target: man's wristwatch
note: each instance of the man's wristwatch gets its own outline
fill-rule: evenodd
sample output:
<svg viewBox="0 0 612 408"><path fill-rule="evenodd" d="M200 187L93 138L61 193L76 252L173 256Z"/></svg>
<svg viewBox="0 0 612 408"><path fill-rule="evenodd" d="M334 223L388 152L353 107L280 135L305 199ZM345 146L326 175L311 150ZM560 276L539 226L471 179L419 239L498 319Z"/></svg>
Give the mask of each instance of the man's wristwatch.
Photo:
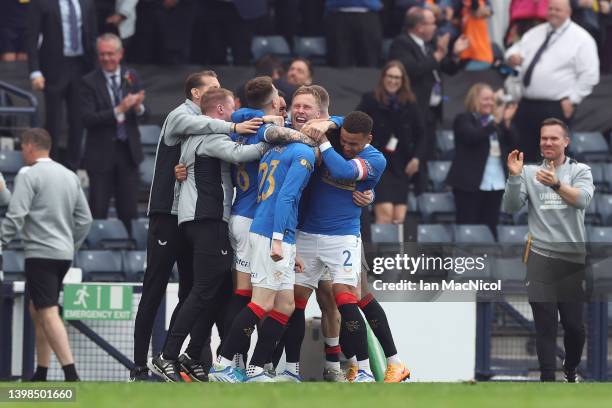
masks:
<svg viewBox="0 0 612 408"><path fill-rule="evenodd" d="M560 189L561 185L560 181L556 181L558 182L554 184L549 187L555 191L558 191Z"/></svg>

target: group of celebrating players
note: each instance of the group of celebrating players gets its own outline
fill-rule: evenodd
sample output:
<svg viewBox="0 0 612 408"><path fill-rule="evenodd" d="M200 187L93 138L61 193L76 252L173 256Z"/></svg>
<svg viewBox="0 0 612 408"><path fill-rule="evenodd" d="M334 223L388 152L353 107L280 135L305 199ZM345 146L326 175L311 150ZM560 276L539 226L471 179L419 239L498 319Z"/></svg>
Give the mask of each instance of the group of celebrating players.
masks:
<svg viewBox="0 0 612 408"><path fill-rule="evenodd" d="M300 382L300 350L305 334L305 306L314 290L321 310L325 350L324 380L336 382L375 382L368 358L367 322L381 344L387 359L385 382L402 382L411 374L398 355L384 310L368 290L366 276L368 270L360 237L360 213L373 199L373 191L386 166L384 155L370 145L373 120L364 112L354 111L343 117L329 116L329 94L321 85L302 86L294 93L288 116L285 102L270 77L256 77L245 84L246 107L235 110L234 94L223 88L212 70L189 75L185 85L186 102L168 115L161 132L149 207L150 218L148 264L135 329L135 364L130 379L138 380L149 374L144 364L153 320L151 315L158 305L168 280L148 275L160 274L158 265L169 241L176 248L169 258L179 266L179 302L173 314L163 352L147 362L148 369L165 381L271 382L288 381ZM179 226L162 237L153 217L160 212L162 177L169 183L168 167L180 163L173 170L172 210L167 216ZM210 331L215 321L221 337L217 360L208 371L202 355L209 353ZM255 326L259 337L247 365L247 356ZM274 371L284 350L287 361L283 372ZM178 355L188 333L192 338L184 354ZM349 362L347 372L340 368L341 351Z"/></svg>

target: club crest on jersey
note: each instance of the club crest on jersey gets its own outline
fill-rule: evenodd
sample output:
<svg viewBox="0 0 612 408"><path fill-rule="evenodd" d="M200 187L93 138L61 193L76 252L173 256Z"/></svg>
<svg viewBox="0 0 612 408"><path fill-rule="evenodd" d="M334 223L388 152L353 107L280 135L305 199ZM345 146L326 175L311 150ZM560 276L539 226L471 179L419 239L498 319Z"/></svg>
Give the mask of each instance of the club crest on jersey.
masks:
<svg viewBox="0 0 612 408"><path fill-rule="evenodd" d="M254 331L254 327L246 327L248 328L243 328L243 330L244 334L248 337L252 337L251 336Z"/></svg>
<svg viewBox="0 0 612 408"><path fill-rule="evenodd" d="M360 326L359 322L356 320L349 320L351 321L346 321L345 326L347 330L351 333L352 333L358 330Z"/></svg>
<svg viewBox="0 0 612 408"><path fill-rule="evenodd" d="M310 173L312 171L312 167L311 163L307 160L305 159L301 159L300 161L300 165L307 168L307 169Z"/></svg>
<svg viewBox="0 0 612 408"><path fill-rule="evenodd" d="M350 191L356 191L356 180L341 179L335 178L330 175L328 168L325 165L322 170L321 178L323 182L338 188Z"/></svg>

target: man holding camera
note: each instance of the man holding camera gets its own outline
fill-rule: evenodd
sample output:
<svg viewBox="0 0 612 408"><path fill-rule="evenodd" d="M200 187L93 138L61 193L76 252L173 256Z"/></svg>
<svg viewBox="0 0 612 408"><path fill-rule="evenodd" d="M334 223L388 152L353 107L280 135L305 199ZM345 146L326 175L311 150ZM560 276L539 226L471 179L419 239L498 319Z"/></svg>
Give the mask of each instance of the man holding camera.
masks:
<svg viewBox="0 0 612 408"><path fill-rule="evenodd" d="M519 145L526 162L536 162L540 160L538 144L539 125L546 118L553 117L570 124L577 105L592 92L593 87L599 82L599 59L595 42L589 33L571 20L571 11L570 0L549 0L547 22L539 25L526 32L522 39L509 49L506 54L508 64L519 70L523 98L520 103L514 122L520 135Z"/></svg>

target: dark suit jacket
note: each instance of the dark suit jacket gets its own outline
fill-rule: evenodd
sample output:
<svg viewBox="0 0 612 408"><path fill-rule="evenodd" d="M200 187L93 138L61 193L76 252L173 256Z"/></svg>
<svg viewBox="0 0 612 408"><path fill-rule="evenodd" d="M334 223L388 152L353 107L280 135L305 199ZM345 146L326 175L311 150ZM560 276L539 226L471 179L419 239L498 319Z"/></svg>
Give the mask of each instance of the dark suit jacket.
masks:
<svg viewBox="0 0 612 408"><path fill-rule="evenodd" d="M424 161L424 148L425 130L421 112L415 103L407 103L396 110L392 110L375 99L373 91L363 95L361 101L356 109L364 112L371 116L374 122L372 133L372 146L381 151L387 160L387 169L396 175L401 177L405 175L404 170L408 162L415 156ZM393 134L398 140L398 145L394 152L390 154L385 148Z"/></svg>
<svg viewBox="0 0 612 408"><path fill-rule="evenodd" d="M455 156L446 181L449 186L463 191L474 192L479 190L487 159L489 155L490 143L489 136L496 131L500 145L502 166L506 177L508 176L506 163L508 154L516 147L517 139L516 134L512 127L509 129L502 125L489 124L483 127L477 117L472 112L465 112L460 114L455 118L453 126L455 138Z"/></svg>
<svg viewBox="0 0 612 408"><path fill-rule="evenodd" d="M28 16L28 22L26 34L26 47L30 72L40 70L47 81L56 81L64 73L62 65L64 44L59 0L31 0ZM84 57L87 67L86 72L95 67L95 44L97 33L97 24L93 0L79 0L81 8ZM44 37L39 50L38 45L39 33Z"/></svg>
<svg viewBox="0 0 612 408"><path fill-rule="evenodd" d="M80 89L82 117L84 125L87 130L87 136L83 164L87 171L108 171L112 168L116 145L117 123L114 114L114 107L107 86L107 81L101 69L96 69L83 77ZM143 159L143 155L138 126L139 118L135 111L132 109L126 113L125 125L128 138L127 141L133 163L136 167ZM135 71L129 68L121 67L121 85L124 96L130 93L135 93L141 90L140 82Z"/></svg>
<svg viewBox="0 0 612 408"><path fill-rule="evenodd" d="M403 33L394 39L391 45L389 53L389 60L399 60L405 66L411 85L413 91L417 99L417 103L425 115L426 122L431 119L430 99L435 80L433 72L436 69L441 76L443 72L449 74L454 74L459 70L460 65L453 62L448 56L439 62L431 55L425 55L418 44L407 33ZM442 115L441 103L438 108L433 111L435 118L441 119Z"/></svg>

